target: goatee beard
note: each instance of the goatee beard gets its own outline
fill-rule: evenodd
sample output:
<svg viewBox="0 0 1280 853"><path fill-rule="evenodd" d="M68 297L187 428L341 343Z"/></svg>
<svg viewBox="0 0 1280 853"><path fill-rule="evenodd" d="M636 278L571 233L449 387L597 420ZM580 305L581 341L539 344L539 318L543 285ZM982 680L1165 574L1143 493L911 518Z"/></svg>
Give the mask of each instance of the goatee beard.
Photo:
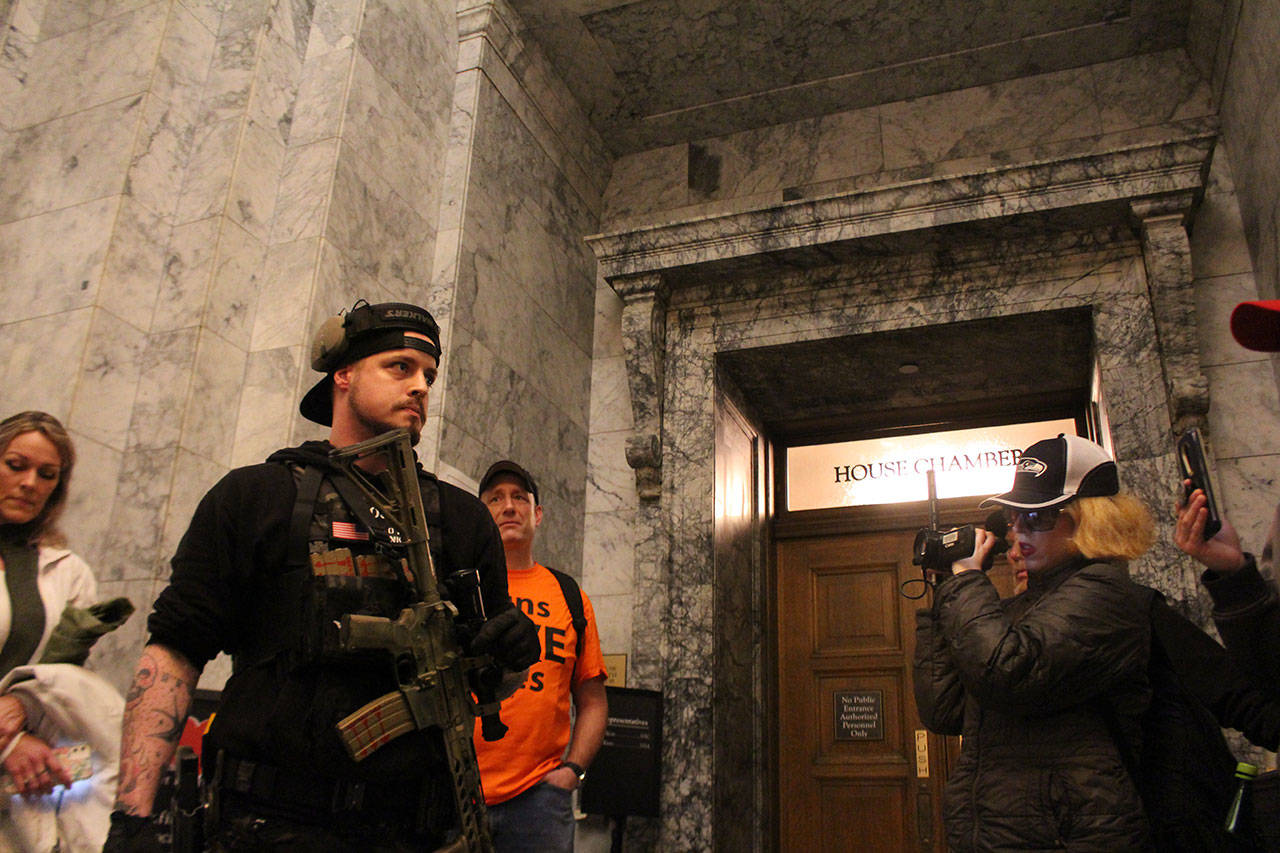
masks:
<svg viewBox="0 0 1280 853"><path fill-rule="evenodd" d="M360 422L372 436L380 435L391 430L401 428L397 425L384 422L357 413L357 417ZM409 433L411 446L416 446L421 439L421 427L410 426L406 428Z"/></svg>

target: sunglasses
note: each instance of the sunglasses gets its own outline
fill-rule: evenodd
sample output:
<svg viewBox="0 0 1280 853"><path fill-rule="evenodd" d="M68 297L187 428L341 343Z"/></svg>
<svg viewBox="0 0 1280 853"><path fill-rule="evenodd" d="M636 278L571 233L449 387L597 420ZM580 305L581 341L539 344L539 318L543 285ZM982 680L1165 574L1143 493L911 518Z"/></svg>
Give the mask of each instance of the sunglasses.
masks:
<svg viewBox="0 0 1280 853"><path fill-rule="evenodd" d="M1017 510L1006 507L1003 511L1005 519L1010 528L1014 527L1021 517L1025 528L1035 532L1046 532L1051 530L1055 527L1062 512L1061 507L1038 510Z"/></svg>

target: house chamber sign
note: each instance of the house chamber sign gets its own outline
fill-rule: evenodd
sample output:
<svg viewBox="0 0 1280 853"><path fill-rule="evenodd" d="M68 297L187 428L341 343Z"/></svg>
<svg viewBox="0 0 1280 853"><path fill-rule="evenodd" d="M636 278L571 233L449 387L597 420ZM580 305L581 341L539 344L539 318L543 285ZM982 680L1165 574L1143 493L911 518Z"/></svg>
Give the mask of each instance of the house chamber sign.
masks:
<svg viewBox="0 0 1280 853"><path fill-rule="evenodd" d="M987 496L1007 491L1012 485L1015 466L1022 448L1060 433L1077 434L1073 418L795 447L787 449L787 506L790 511L920 501L927 500L927 470L935 470L938 498Z"/></svg>

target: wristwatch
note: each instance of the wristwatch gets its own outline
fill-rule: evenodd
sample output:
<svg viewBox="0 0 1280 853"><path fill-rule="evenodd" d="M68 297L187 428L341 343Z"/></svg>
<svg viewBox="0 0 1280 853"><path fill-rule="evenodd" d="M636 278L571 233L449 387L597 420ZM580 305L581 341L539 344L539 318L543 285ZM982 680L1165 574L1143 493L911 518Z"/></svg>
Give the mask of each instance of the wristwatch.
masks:
<svg viewBox="0 0 1280 853"><path fill-rule="evenodd" d="M583 784L586 777L586 773L585 769L576 763L564 760L557 766L562 767L566 767L572 770L577 777L579 785Z"/></svg>

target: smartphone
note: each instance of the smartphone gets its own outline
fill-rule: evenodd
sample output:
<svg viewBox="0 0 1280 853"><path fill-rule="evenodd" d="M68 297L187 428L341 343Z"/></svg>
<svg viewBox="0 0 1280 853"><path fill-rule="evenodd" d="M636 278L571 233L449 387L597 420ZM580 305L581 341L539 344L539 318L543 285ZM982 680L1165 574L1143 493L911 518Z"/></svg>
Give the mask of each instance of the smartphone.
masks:
<svg viewBox="0 0 1280 853"><path fill-rule="evenodd" d="M1184 487L1183 500L1184 505L1195 489L1202 489L1206 495L1208 515L1204 529L1203 539L1209 540L1223 527L1217 507L1214 490L1210 477L1198 428L1191 428L1181 436L1177 443L1177 456L1182 480L1189 480L1190 484Z"/></svg>

